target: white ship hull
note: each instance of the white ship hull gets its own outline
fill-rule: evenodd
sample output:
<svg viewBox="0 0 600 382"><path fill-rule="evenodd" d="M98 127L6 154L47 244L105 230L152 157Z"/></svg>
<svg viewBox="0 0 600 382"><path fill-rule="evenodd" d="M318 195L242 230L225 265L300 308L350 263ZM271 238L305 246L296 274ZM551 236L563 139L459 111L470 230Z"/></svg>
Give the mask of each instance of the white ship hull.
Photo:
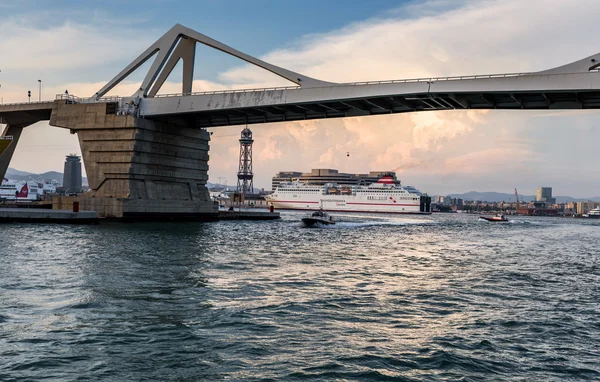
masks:
<svg viewBox="0 0 600 382"><path fill-rule="evenodd" d="M336 212L394 213L401 214L430 214L430 198L412 187L402 187L393 175L384 175L379 181L368 186L340 185L332 183L328 183L322 186L303 183L283 183L270 195L265 196L266 201L276 209L309 210L321 210Z"/></svg>
<svg viewBox="0 0 600 382"><path fill-rule="evenodd" d="M38 186L36 182L26 182L22 181L13 184L3 183L0 186L0 199L5 200L30 201L35 201L40 199L40 195L38 195Z"/></svg>
<svg viewBox="0 0 600 382"><path fill-rule="evenodd" d="M276 209L301 210L318 210L322 207L323 210L331 212L358 212L381 213L418 214L430 214L430 212L424 212L420 211L420 204L398 203L376 203L368 201L362 201L355 199L331 199L325 198L317 200L301 200L298 197L298 200L268 200L271 205Z"/></svg>

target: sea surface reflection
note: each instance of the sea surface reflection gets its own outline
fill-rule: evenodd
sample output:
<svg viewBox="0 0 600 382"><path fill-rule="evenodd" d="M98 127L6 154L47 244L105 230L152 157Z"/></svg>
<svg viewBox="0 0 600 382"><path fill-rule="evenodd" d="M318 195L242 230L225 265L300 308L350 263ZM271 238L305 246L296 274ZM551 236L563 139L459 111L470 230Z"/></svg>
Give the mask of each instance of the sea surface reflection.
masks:
<svg viewBox="0 0 600 382"><path fill-rule="evenodd" d="M109 223L91 226L1 224L0 230L0 380L198 380L339 379L358 380L600 380L600 276L599 263L600 221L572 219L515 217L509 224L488 223L469 215L402 216L337 214L337 225L319 229L302 228L299 213L283 212L283 220L271 222L247 222L132 224Z"/></svg>

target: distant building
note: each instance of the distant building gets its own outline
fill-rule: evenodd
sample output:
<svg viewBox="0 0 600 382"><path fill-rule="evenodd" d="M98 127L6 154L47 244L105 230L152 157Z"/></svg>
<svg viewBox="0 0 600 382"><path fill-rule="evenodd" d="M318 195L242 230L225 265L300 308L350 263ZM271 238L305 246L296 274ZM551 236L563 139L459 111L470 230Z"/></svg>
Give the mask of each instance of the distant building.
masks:
<svg viewBox="0 0 600 382"><path fill-rule="evenodd" d="M600 206L600 203L591 201L585 201L583 202L578 202L577 205L577 214L579 215L586 214L593 209L599 206Z"/></svg>
<svg viewBox="0 0 600 382"><path fill-rule="evenodd" d="M566 215L573 215L577 214L577 203L575 202L569 202L564 204L563 213Z"/></svg>
<svg viewBox="0 0 600 382"><path fill-rule="evenodd" d="M556 199L552 197L552 188L550 187L539 187L537 188L536 197L536 201L540 202L544 202L548 205L552 205L556 203Z"/></svg>
<svg viewBox="0 0 600 382"><path fill-rule="evenodd" d="M552 198L552 188L550 187L539 187L537 188L536 199L538 201L544 201L548 198Z"/></svg>
<svg viewBox="0 0 600 382"><path fill-rule="evenodd" d="M525 208L520 208L516 210L517 215L534 216L557 216L558 214L558 210L553 208L541 208L533 207L523 207Z"/></svg>
<svg viewBox="0 0 600 382"><path fill-rule="evenodd" d="M275 175L272 179L272 190L274 191L278 186L281 182L291 182L299 179L302 175L302 172L286 171L284 172L280 172Z"/></svg>
<svg viewBox="0 0 600 382"><path fill-rule="evenodd" d="M81 193L82 191L82 180L81 159L78 155L71 154L66 156L66 160L64 166L63 185L63 189L66 194Z"/></svg>
<svg viewBox="0 0 600 382"><path fill-rule="evenodd" d="M437 196L432 197L432 202L436 204L441 205L456 207L462 208L464 205L464 200L460 198L453 198L450 196L435 195Z"/></svg>
<svg viewBox="0 0 600 382"><path fill-rule="evenodd" d="M383 174L393 174L394 179L396 175L394 172L386 171L372 171L367 174L357 174L341 173L335 169L312 169L310 173L304 173L292 171L282 172L277 173L272 179L272 190L274 191L281 182L297 181L319 185L323 185L327 183L336 183L342 185L368 185L377 182Z"/></svg>

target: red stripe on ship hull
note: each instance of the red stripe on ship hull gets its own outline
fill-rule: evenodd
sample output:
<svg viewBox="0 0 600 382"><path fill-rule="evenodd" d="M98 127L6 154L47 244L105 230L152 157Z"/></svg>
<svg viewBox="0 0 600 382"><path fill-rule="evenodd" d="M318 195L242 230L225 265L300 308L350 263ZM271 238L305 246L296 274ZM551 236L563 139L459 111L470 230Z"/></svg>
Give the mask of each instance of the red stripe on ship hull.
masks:
<svg viewBox="0 0 600 382"><path fill-rule="evenodd" d="M372 203L350 202L346 202L346 205L357 205L378 206L395 206L402 207L413 206L418 208L419 204L384 204ZM294 203L301 204L299 203L308 204L319 204L319 202L307 201L286 201L279 200L275 201L269 201L267 202L274 203Z"/></svg>
<svg viewBox="0 0 600 382"><path fill-rule="evenodd" d="M374 210L370 211L360 210L348 210L328 209L324 209L324 211L328 212L363 213L371 213L394 214L417 215L431 215L431 212L411 211L380 211ZM274 208L277 210L284 210L305 211L311 211L311 209L295 208Z"/></svg>
<svg viewBox="0 0 600 382"><path fill-rule="evenodd" d="M288 201L279 200L275 201L268 201L266 202L275 203L300 203L315 204L319 204L319 202L309 201Z"/></svg>
<svg viewBox="0 0 600 382"><path fill-rule="evenodd" d="M350 205L364 205L383 206L419 206L419 204L386 204L368 203L352 202L348 202L345 204Z"/></svg>

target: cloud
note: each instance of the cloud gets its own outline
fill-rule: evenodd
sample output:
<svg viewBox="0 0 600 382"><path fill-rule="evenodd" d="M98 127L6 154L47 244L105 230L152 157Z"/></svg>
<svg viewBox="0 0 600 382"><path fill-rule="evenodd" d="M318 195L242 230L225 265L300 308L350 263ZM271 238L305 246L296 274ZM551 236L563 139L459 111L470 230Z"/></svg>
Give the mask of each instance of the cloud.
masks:
<svg viewBox="0 0 600 382"><path fill-rule="evenodd" d="M507 0L502 2L478 1L425 2L416 7L404 8L397 12L404 16L370 20L353 24L330 33L310 35L284 49L275 50L262 58L266 61L323 80L341 82L475 74L536 71L558 66L589 55L598 50L594 31L595 17L589 10L595 6L592 1L584 0L574 5L558 1L527 1ZM534 138L531 132L540 122L532 122L533 113L518 111L513 114L503 112L457 111L453 112L428 112L412 114L304 122L301 129L297 124L272 125L267 135L295 139L274 139L285 153L296 153L273 163L265 163L263 182L273 173L282 168L308 171L310 166L336 167L351 172L379 169L395 169L403 176L432 188L434 192L448 192L449 186L476 189L486 185L510 190L518 183L534 188L536 183L543 183L553 167L560 166L564 153L550 149L551 135L537 134ZM221 77L232 83L259 83L267 76L249 65L226 71ZM546 128L565 129L564 123L547 120ZM573 153L584 164L591 159L587 153ZM585 192L563 182L563 186L573 193ZM440 182L441 176L454 176L459 178L450 182ZM262 138L262 129L255 135L258 143ZM346 151L353 152L348 159L342 160ZM571 118L582 118L581 114L567 114ZM315 152L312 146L317 144L323 148ZM546 45L540 41L553 41Z"/></svg>
<svg viewBox="0 0 600 382"><path fill-rule="evenodd" d="M567 177L560 181L553 169L595 163L595 157L587 150L576 150L566 138L556 143L553 133L569 137L568 130L573 124L586 133L586 141L599 140L600 132L581 128L597 122L597 113L553 112L561 118L540 112L455 111L451 112L434 112L258 125L251 126L255 140L255 184L267 187L274 173L281 170L309 171L313 167L332 167L348 172L395 169L409 182L430 193L440 193L483 188L511 191L515 187L534 190L537 185L553 181L556 189L578 195L594 194L588 183ZM382 17L351 24L341 29L303 37L262 57L266 61L322 80L342 82L493 73L536 71L558 66L599 51L594 27L596 23L595 2L586 0L570 3L558 0L450 1L417 2L391 11ZM96 42L103 48L126 30L126 26L116 32L99 31L74 24L64 24L43 41L67 55L76 48L92 57L74 58L69 67L84 67L96 59L104 65L123 60L125 53L150 44L134 39L121 42L106 56L101 57L71 35L77 33ZM219 176L236 177L240 127L216 128L211 145L210 175L212 180ZM224 72L212 81L194 82L194 89L278 86L288 83L260 69L244 65ZM61 93L67 88L72 94L92 95L111 77L63 82L47 91ZM35 40L36 31L29 31L31 39L0 34L0 49L23 47ZM60 58L50 49L44 49L41 61L48 60L53 70L60 70ZM129 95L137 85L132 80L112 94ZM179 84L168 82L162 92L179 92ZM12 67L27 55L17 51L18 60L13 60ZM122 64L111 66L111 75L119 71ZM590 172L591 179L600 182L598 173ZM69 68L63 68L63 79L68 77ZM57 46L64 36L65 46Z"/></svg>
<svg viewBox="0 0 600 382"><path fill-rule="evenodd" d="M518 171L522 170L527 166L531 166L533 162L540 162L543 160L540 154L522 148L506 147L498 147L477 151L445 159L445 169L445 173L455 175L482 176L494 172L498 173L498 170L503 170Z"/></svg>
<svg viewBox="0 0 600 382"><path fill-rule="evenodd" d="M4 71L17 73L39 71L66 74L73 69L88 68L95 68L112 63L123 60L124 53L130 52L138 44L145 46L150 44L153 40L137 32L133 28L124 25L107 28L97 24L87 24L67 21L59 25L55 25L42 28L36 27L35 16L29 18L17 17L3 20L3 26L0 30L0 51L4 52L1 66ZM132 41L131 36L137 36ZM89 79L90 72L86 75Z"/></svg>
<svg viewBox="0 0 600 382"><path fill-rule="evenodd" d="M263 58L267 61L312 76L326 80L340 82L474 74L517 72L540 70L560 65L596 52L598 47L594 34L594 15L588 11L596 5L592 0L581 0L575 5L558 1L532 0L525 2L517 0L507 0L500 2L472 1L445 12L429 15L428 9L437 10L440 3L435 1L424 2L419 5L419 14L426 15L411 19L378 19L354 24L342 29L323 34L311 35L287 49L274 51ZM256 71L245 71L238 68L223 74L231 81L252 81L251 76ZM553 41L542 45L540 41Z"/></svg>
<svg viewBox="0 0 600 382"><path fill-rule="evenodd" d="M473 125L481 120L478 114L482 115L486 113L485 111L478 111L472 110L467 112L447 113L443 114L439 113L416 113L411 115L411 119L415 125L413 131L413 137L414 147L426 151L432 149L438 150L444 143L450 141L459 136L473 131Z"/></svg>
<svg viewBox="0 0 600 382"><path fill-rule="evenodd" d="M269 137L266 141L264 146L259 154L259 158L266 160L278 160L283 156L283 152L281 150L278 146L276 141Z"/></svg>
<svg viewBox="0 0 600 382"><path fill-rule="evenodd" d="M23 8L27 10L20 14L3 15L0 31L0 54L2 58L0 62L0 95L5 103L26 101L27 90L32 91L32 100L38 100L38 80L42 80L42 93L45 99L53 99L55 93L63 93L67 88L73 95L75 90L81 90L80 96L89 96L101 88L108 79L124 67L140 50L154 41L153 35L157 32L148 29L143 34L136 28L139 21L134 18L123 24L121 16L115 15L110 16L100 11L80 12L64 12L48 10L28 9L24 3Z"/></svg>

